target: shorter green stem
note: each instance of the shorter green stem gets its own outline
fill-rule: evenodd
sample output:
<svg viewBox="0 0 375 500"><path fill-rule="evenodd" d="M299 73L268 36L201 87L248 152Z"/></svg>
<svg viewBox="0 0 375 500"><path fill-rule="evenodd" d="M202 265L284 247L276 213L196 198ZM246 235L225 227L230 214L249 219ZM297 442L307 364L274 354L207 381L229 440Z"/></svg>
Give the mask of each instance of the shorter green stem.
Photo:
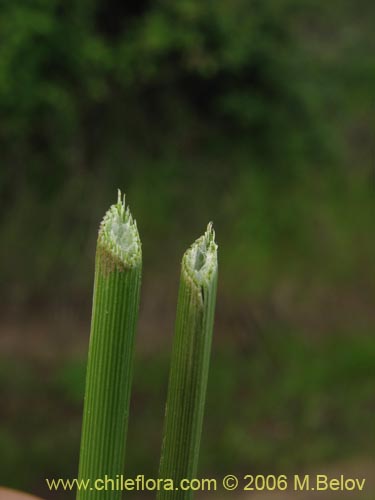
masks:
<svg viewBox="0 0 375 500"><path fill-rule="evenodd" d="M182 262L181 274L175 331L169 381L162 452L159 475L163 479L172 479L177 487L182 479L191 479L196 478L204 412L216 298L217 274L217 246L214 240L214 232L210 223L207 232L192 245L185 253ZM158 491L157 500L189 500L194 493L180 489L171 491Z"/></svg>

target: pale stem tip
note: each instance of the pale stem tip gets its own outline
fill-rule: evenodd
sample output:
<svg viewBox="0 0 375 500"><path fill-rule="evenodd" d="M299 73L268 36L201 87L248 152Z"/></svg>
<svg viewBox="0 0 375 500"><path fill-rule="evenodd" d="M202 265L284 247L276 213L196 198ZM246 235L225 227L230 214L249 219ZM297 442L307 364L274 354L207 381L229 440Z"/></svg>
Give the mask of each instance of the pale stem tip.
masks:
<svg viewBox="0 0 375 500"><path fill-rule="evenodd" d="M200 286L207 284L210 280L212 275L216 272L217 266L217 245L215 241L215 233L212 222L207 225L207 229L203 236L197 239L186 252L184 256L184 262L186 271L196 284Z"/></svg>
<svg viewBox="0 0 375 500"><path fill-rule="evenodd" d="M99 233L99 241L114 257L119 259L124 265L131 266L141 258L141 245L136 223L131 214L129 207L126 207L125 200L125 193L123 197L119 188L117 203L111 206L105 215L101 223Z"/></svg>

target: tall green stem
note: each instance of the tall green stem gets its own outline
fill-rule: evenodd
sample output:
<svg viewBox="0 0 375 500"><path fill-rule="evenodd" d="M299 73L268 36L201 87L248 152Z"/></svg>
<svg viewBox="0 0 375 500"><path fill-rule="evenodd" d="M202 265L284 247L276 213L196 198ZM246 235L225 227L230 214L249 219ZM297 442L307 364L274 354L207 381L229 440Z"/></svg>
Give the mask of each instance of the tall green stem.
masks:
<svg viewBox="0 0 375 500"><path fill-rule="evenodd" d="M214 232L210 223L207 232L190 247L184 255L182 263L176 323L169 380L163 443L159 474L160 478L172 479L177 487L183 479L191 479L196 477L204 412L211 346L216 296L217 274L217 246L214 240ZM172 491L158 491L157 500L186 500L192 498L192 492L179 489Z"/></svg>
<svg viewBox="0 0 375 500"><path fill-rule="evenodd" d="M88 360L79 471L79 478L93 481L106 475L111 478L124 473L125 448L131 388L135 331L138 314L142 264L141 245L136 225L119 192L118 203L110 207L101 224L97 244L94 290L90 342ZM77 491L77 499L81 500L106 499L117 500L121 498L121 492L86 490Z"/></svg>

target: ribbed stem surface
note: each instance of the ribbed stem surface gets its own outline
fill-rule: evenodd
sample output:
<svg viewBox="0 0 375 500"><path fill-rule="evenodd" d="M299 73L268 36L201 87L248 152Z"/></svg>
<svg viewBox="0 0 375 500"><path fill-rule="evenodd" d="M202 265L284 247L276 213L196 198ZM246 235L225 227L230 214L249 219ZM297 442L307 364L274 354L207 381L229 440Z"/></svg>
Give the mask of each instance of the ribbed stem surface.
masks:
<svg viewBox="0 0 375 500"><path fill-rule="evenodd" d="M160 465L159 478L172 479L176 487L182 479L191 479L196 477L204 412L211 346L216 296L217 274L217 247L214 241L214 233L210 224L206 234L196 241L183 257L171 365L167 401L163 445ZM179 490L158 492L157 500L187 500L192 498L193 492Z"/></svg>
<svg viewBox="0 0 375 500"><path fill-rule="evenodd" d="M135 223L119 198L118 204L111 207L103 220L99 233L96 256L94 291L91 330L86 380L86 386L80 457L79 478L93 482L105 476L115 479L117 474L124 474L125 448L132 377L135 332L138 314L141 276L141 252L139 238ZM99 491L94 489L77 491L77 499L82 500L107 499L118 500L122 497L120 491Z"/></svg>

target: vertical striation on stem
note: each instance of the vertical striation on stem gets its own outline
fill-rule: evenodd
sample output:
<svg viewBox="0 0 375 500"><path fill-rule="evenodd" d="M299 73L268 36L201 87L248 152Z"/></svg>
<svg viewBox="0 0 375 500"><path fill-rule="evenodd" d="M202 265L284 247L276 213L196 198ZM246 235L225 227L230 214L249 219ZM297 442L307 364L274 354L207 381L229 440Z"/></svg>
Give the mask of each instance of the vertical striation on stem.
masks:
<svg viewBox="0 0 375 500"><path fill-rule="evenodd" d="M185 253L182 260L181 273L175 330L170 371L162 452L160 464L159 477L163 479L172 479L177 487L182 479L196 478L205 404L215 307L218 265L217 264L217 246L215 242L215 234L210 223L205 234L197 240ZM187 500L192 498L192 492L180 489L171 491L158 491L157 500Z"/></svg>
<svg viewBox="0 0 375 500"><path fill-rule="evenodd" d="M110 206L101 223L97 243L90 341L88 359L79 469L79 479L94 481L105 476L115 479L117 474L124 474L125 449L132 378L135 331L138 315L141 278L142 259L141 244L136 224L119 191L117 204ZM121 499L121 491L99 491L83 490L77 492L77 500L105 499L117 500Z"/></svg>

